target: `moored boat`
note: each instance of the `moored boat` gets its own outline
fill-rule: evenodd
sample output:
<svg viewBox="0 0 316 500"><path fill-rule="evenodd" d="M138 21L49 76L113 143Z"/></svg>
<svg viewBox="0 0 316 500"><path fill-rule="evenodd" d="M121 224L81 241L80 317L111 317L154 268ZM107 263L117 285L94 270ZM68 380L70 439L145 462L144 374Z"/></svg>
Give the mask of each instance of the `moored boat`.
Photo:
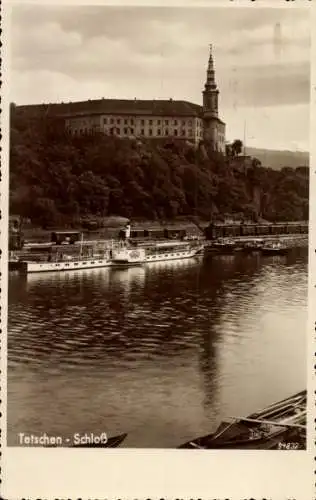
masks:
<svg viewBox="0 0 316 500"><path fill-rule="evenodd" d="M72 245L67 248L53 245L44 249L39 253L34 254L31 252L25 255L21 263L21 270L26 273L50 272L57 271L55 272L88 269L99 268L111 266L112 260L112 249L120 243L111 241L97 242L83 242L83 235L79 246Z"/></svg>
<svg viewBox="0 0 316 500"><path fill-rule="evenodd" d="M95 256L93 257L85 258L83 257L63 259L59 259L54 261L22 261L21 266L22 271L28 273L41 272L64 271L105 267L111 266L111 261L110 256L101 257Z"/></svg>
<svg viewBox="0 0 316 500"><path fill-rule="evenodd" d="M263 245L263 240L259 239L255 240L254 240L244 243L242 249L244 253L248 253L259 252L261 249Z"/></svg>
<svg viewBox="0 0 316 500"><path fill-rule="evenodd" d="M206 248L206 249L208 253L223 254L231 254L235 252L237 248L237 244L234 240L225 238L222 238L212 242L209 242Z"/></svg>
<svg viewBox="0 0 316 500"><path fill-rule="evenodd" d="M275 242L273 242L267 243L261 247L261 253L264 255L286 255L288 252L288 247L283 244L279 241Z"/></svg>
<svg viewBox="0 0 316 500"><path fill-rule="evenodd" d="M218 250L220 252L232 252L234 251L236 247L236 243L234 240L230 239L220 239L215 242L214 243L214 248Z"/></svg>
<svg viewBox="0 0 316 500"><path fill-rule="evenodd" d="M304 449L306 445L306 411L307 391L303 391L280 402L274 404L258 412L252 414L247 417L232 417L230 422L222 422L214 433L192 440L183 444L178 448L195 449ZM290 447L295 443L295 448Z"/></svg>
<svg viewBox="0 0 316 500"><path fill-rule="evenodd" d="M133 247L127 246L124 248L113 252L112 263L113 266L123 265L140 265L152 262L164 261L191 258L199 254L203 251L203 245L198 243L193 243L182 241L173 241L171 242L167 242L159 243L145 247Z"/></svg>

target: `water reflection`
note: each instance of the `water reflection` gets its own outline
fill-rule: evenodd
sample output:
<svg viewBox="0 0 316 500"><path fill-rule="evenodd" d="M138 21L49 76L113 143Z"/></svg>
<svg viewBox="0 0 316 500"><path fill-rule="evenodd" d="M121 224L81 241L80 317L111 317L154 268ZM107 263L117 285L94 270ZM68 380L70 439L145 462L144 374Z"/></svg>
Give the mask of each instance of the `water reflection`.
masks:
<svg viewBox="0 0 316 500"><path fill-rule="evenodd" d="M94 280L102 282L103 280L108 278L110 268L102 268L75 270L71 270L64 272L53 272L33 273L28 273L25 277L27 284L29 290L32 286L41 284L44 285L57 286L75 282L80 283L84 282L88 280Z"/></svg>
<svg viewBox="0 0 316 500"><path fill-rule="evenodd" d="M307 284L307 257L298 253L285 258L250 256L215 256L211 258L153 263L145 266L115 269L105 268L47 275L11 276L9 292L9 424L8 433L10 444L16 443L16 432L57 432L62 435L77 431L130 432L124 446L174 446L198 434L209 432L227 415L246 414L305 387L305 332ZM54 393L54 407L50 404Z"/></svg>

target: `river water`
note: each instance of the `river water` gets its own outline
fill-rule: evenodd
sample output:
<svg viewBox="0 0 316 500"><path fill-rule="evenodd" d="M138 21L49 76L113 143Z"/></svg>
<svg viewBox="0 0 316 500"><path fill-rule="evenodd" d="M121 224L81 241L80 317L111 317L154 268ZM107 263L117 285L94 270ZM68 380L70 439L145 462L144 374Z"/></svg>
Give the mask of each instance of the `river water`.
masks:
<svg viewBox="0 0 316 500"><path fill-rule="evenodd" d="M18 432L38 434L43 433L68 437L75 433L106 432L109 436L128 431L124 447L176 447L186 440L211 432L226 416L243 416L306 388L307 256L307 249L299 249L286 256L267 257L258 255L217 256L163 263L153 263L143 267L91 270L25 276L9 275L8 389L8 445L18 445Z"/></svg>

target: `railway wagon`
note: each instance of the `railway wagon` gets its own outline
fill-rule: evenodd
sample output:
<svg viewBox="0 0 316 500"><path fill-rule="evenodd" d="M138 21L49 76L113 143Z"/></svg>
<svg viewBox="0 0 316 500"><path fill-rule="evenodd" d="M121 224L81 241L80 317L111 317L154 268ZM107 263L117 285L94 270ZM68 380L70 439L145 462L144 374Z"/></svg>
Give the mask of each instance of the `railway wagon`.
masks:
<svg viewBox="0 0 316 500"><path fill-rule="evenodd" d="M55 231L51 233L51 242L57 244L55 245L66 244L73 244L79 241L82 236L81 232L79 231Z"/></svg>
<svg viewBox="0 0 316 500"><path fill-rule="evenodd" d="M134 239L161 239L165 237L163 229L135 229L131 230L130 238L133 240Z"/></svg>
<svg viewBox="0 0 316 500"><path fill-rule="evenodd" d="M217 224L211 223L204 231L206 239L215 239L225 237L254 236L263 236L289 234L308 234L308 222L290 222L288 223L255 224Z"/></svg>
<svg viewBox="0 0 316 500"><path fill-rule="evenodd" d="M165 228L159 228L155 229L135 229L131 230L131 236L130 234L131 239L177 239L183 239L186 235L186 230L182 229L174 228L169 229Z"/></svg>
<svg viewBox="0 0 316 500"><path fill-rule="evenodd" d="M271 234L271 230L272 226L268 224L262 224L260 225L256 225L255 231L255 235L258 236L266 236L270 234Z"/></svg>

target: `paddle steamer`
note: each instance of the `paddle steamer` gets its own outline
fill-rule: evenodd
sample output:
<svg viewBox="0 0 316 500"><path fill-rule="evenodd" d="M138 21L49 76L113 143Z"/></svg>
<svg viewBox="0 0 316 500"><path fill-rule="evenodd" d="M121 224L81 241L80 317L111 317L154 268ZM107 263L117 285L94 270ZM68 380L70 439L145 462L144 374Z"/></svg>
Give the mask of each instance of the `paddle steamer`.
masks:
<svg viewBox="0 0 316 500"><path fill-rule="evenodd" d="M163 242L144 247L131 247L127 246L120 250L113 252L112 265L121 266L139 265L153 262L174 260L191 258L199 254L203 251L203 245L197 242L192 243L184 241L173 241L171 242Z"/></svg>
<svg viewBox="0 0 316 500"><path fill-rule="evenodd" d="M128 225L125 230L123 239L104 242L97 242L91 246L91 242L83 242L83 236L81 236L80 246L74 244L75 252L69 255L64 249L48 253L41 251L42 257L38 259L26 258L20 263L21 270L28 274L30 273L77 270L95 268L140 265L153 262L185 259L191 258L202 252L204 247L202 243L198 241L182 241L176 240L164 242L156 242L141 244L136 244L130 241L130 226ZM76 251L76 245L79 251Z"/></svg>

